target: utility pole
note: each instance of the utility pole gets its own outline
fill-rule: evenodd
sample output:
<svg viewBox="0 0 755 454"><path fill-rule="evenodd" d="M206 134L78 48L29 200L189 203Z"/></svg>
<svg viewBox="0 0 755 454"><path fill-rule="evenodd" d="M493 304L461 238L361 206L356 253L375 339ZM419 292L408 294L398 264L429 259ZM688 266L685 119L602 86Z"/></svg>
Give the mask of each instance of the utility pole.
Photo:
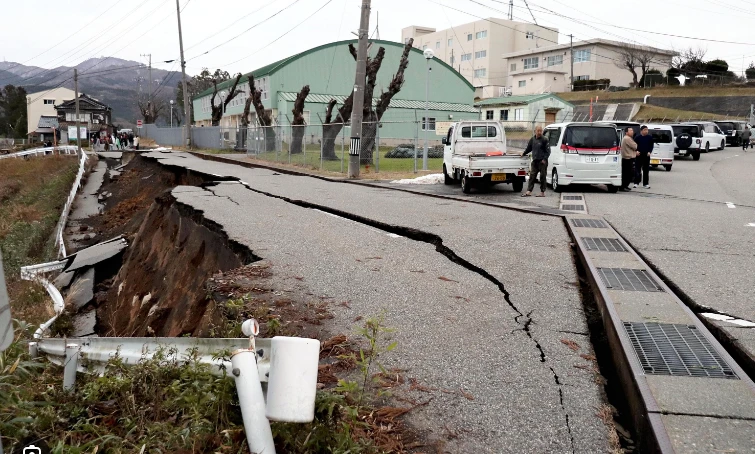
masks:
<svg viewBox="0 0 755 454"><path fill-rule="evenodd" d="M153 118L152 112L154 108L153 104L152 95L152 74L151 57L151 53L149 54L140 54L140 56L149 58L149 83L148 102L149 114L150 118ZM154 123L154 118L153 121Z"/></svg>
<svg viewBox="0 0 755 454"><path fill-rule="evenodd" d="M77 68L74 68L74 75L75 97L75 105L76 125L76 129L77 149L80 157L82 152L81 145L81 136L80 123L79 102L78 79L78 75Z"/></svg>
<svg viewBox="0 0 755 454"><path fill-rule="evenodd" d="M353 108L351 118L351 137L349 155L348 178L358 178L360 173L360 160L361 136L364 102L364 95L366 80L366 67L370 12L371 0L362 0L360 24L358 32L358 42L357 59L353 103Z"/></svg>
<svg viewBox="0 0 755 454"><path fill-rule="evenodd" d="M511 0L509 1L508 18L510 21L513 20L513 0Z"/></svg>
<svg viewBox="0 0 755 454"><path fill-rule="evenodd" d="M573 52L573 35L571 34L569 35L570 39L570 52L571 74L570 91L573 91L574 73L574 69L573 63L574 65Z"/></svg>
<svg viewBox="0 0 755 454"><path fill-rule="evenodd" d="M191 147L191 138L190 134L191 122L190 108L188 96L188 88L186 80L186 66L184 56L184 51L183 47L179 0L176 0L178 26L179 38L180 54L182 74L183 94L185 119L184 117L185 129L185 137L184 141L187 147Z"/></svg>

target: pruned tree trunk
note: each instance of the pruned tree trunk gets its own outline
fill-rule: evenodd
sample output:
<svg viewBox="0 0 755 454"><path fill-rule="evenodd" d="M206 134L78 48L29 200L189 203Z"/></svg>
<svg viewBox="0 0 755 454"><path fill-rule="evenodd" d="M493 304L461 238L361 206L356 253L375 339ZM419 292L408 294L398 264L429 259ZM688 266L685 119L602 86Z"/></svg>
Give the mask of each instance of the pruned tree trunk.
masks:
<svg viewBox="0 0 755 454"><path fill-rule="evenodd" d="M306 130L306 123L303 114L304 110L305 100L309 93L310 89L309 85L305 85L297 95L292 112L293 116L292 127L292 135L290 149L291 154L300 154L303 150L303 140Z"/></svg>
<svg viewBox="0 0 755 454"><path fill-rule="evenodd" d="M388 91L382 92L373 110L372 105L372 96L370 93L370 111L365 113L363 120L362 131L362 141L360 153L360 162L364 164L372 162L372 154L374 147L380 120L385 112L388 108L391 100L402 88L404 81L404 72L408 65L409 54L413 44L413 39L409 39L404 48L397 72L393 77L388 87ZM374 89L374 81L371 89Z"/></svg>
<svg viewBox="0 0 755 454"><path fill-rule="evenodd" d="M335 152L335 147L337 139L343 127L343 121L339 112L336 116L336 121L333 120L333 110L337 104L336 99L331 99L327 106L325 120L322 126L322 137L323 142L322 147L322 156L324 160L338 160L338 157ZM350 96L347 100L349 102L353 101L353 97Z"/></svg>
<svg viewBox="0 0 755 454"><path fill-rule="evenodd" d="M264 106L261 100L261 91L255 88L254 78L251 74L249 77L249 83L251 91L252 102L257 116L257 120L260 126L263 127L265 138L265 152L275 151L276 147L276 135L274 130L272 118L269 112L265 110Z"/></svg>
<svg viewBox="0 0 755 454"><path fill-rule="evenodd" d="M215 102L215 98L217 95L218 90L217 83L217 79L213 80L214 89L211 99L211 116L212 126L219 126L223 113L227 108L228 104L241 92L237 90L237 86L242 76L240 72L235 79L232 87L225 99L220 102L216 107Z"/></svg>
<svg viewBox="0 0 755 454"><path fill-rule="evenodd" d="M377 78L377 74L382 64L385 54L385 47L380 47L375 57L369 60L367 65L363 112L361 136L360 157L360 164L367 164L372 163L373 157L373 148L375 143L376 121L375 112L373 108L373 97Z"/></svg>

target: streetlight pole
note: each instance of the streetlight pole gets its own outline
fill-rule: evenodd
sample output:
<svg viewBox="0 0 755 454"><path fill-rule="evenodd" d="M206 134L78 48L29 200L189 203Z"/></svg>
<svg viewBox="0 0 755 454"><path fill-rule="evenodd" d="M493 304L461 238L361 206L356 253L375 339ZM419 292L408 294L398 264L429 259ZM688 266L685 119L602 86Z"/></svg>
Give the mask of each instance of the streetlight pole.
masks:
<svg viewBox="0 0 755 454"><path fill-rule="evenodd" d="M188 88L186 80L186 63L184 59L184 52L183 48L179 0L176 0L178 27L181 65L182 73L184 107L185 141L186 146L191 146L191 118L190 111L191 107L189 104Z"/></svg>
<svg viewBox="0 0 755 454"><path fill-rule="evenodd" d="M426 78L426 100L424 124L425 136L425 140L423 156L423 166L422 170L428 170L429 125L429 90L430 74L432 69L430 66L430 62L434 55L432 49L426 49L423 53L427 63Z"/></svg>

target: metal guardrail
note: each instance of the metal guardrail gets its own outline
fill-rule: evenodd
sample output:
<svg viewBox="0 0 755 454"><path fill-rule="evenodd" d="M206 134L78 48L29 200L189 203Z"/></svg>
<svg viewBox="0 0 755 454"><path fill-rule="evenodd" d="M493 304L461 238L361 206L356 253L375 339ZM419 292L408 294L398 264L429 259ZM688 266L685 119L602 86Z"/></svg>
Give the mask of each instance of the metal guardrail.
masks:
<svg viewBox="0 0 755 454"><path fill-rule="evenodd" d="M0 155L0 159L15 158L36 155L40 154L45 155L49 152L61 154L77 154L77 147L65 145L66 146L48 147L44 147L26 150L20 152L4 155Z"/></svg>
<svg viewBox="0 0 755 454"><path fill-rule="evenodd" d="M81 184L81 180L85 169L85 163L88 158L86 153L82 151L79 163L79 168L77 175L62 211L61 216L56 227L55 237L58 248L58 257L61 258L66 256L63 234L69 213L77 192Z"/></svg>

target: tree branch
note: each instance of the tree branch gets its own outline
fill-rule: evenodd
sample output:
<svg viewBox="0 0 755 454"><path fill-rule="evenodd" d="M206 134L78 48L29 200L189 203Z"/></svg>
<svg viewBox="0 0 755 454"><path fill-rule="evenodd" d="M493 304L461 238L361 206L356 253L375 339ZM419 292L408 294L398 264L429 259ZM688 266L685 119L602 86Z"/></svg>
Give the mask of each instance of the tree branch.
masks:
<svg viewBox="0 0 755 454"><path fill-rule="evenodd" d="M378 120L379 120L387 109L393 96L399 92L403 85L404 81L404 74L409 62L408 58L413 44L413 38L410 38L408 42L405 44L404 48L397 73L393 77L388 87L388 92L382 92L375 109Z"/></svg>

